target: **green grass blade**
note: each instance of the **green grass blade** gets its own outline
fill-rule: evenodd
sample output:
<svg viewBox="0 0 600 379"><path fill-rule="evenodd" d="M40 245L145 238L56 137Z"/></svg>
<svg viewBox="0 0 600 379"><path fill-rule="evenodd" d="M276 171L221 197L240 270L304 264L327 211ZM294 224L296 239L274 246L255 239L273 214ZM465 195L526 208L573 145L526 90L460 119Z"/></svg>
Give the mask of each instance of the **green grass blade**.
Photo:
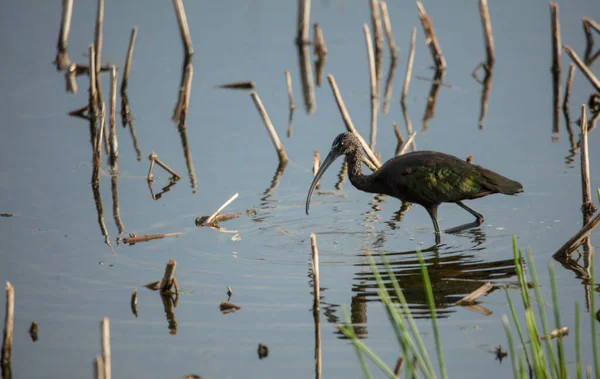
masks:
<svg viewBox="0 0 600 379"><path fill-rule="evenodd" d="M339 330L350 340L353 344L364 374L367 379L370 379L371 377L369 370L362 353L360 346L359 340L355 333L354 328L348 315L345 309L346 308L342 308L342 314L344 321L347 325L338 325Z"/></svg>
<svg viewBox="0 0 600 379"><path fill-rule="evenodd" d="M421 273L423 278L426 295L431 314L431 318L433 330L434 334L439 365L442 378L447 379L447 374L444 362L442 347L440 339L439 331L437 323L437 315L430 278L429 277L427 268L423 259L421 251L417 251L417 256L419 260L421 268Z"/></svg>
<svg viewBox="0 0 600 379"><path fill-rule="evenodd" d="M519 373L518 364L515 354L515 348L510 327L508 318L503 314L502 319L504 326L505 331L507 338L510 357L513 369L514 378L518 378L518 371Z"/></svg>
<svg viewBox="0 0 600 379"><path fill-rule="evenodd" d="M426 377L434 377L434 369L420 334L413 318L402 290L394 275L390 277L390 278L397 296L402 306L404 314L405 315L411 330L411 332L418 348L413 351L418 360L421 370ZM389 262L384 258L384 264L390 270Z"/></svg>
<svg viewBox="0 0 600 379"><path fill-rule="evenodd" d="M582 375L581 352L581 337L580 314L580 305L578 301L575 304L575 337L576 343L575 341L576 355L576 374L578 379L581 379Z"/></svg>
<svg viewBox="0 0 600 379"><path fill-rule="evenodd" d="M552 297L552 301L554 313L555 325L555 329L558 329L562 327L560 319L560 314L558 298L558 294L554 269L554 266L551 261L548 266L551 285ZM566 362L564 354L564 349L563 345L562 338L558 338L556 342L558 359L558 365L560 378L567 378Z"/></svg>
<svg viewBox="0 0 600 379"><path fill-rule="evenodd" d="M540 289L539 281L533 260L532 254L530 249L527 249L527 256L528 266L531 273L532 280L534 283L534 289L539 315L542 325L543 332L545 337L545 344L553 375L551 377L558 378L559 376L559 370L555 355L554 354L554 350L552 346L553 342L550 336L550 332L546 315L544 303ZM540 337L536 336L536 340Z"/></svg>
<svg viewBox="0 0 600 379"><path fill-rule="evenodd" d="M519 286L522 298L523 303L526 308L529 307L530 303L529 299L529 295L527 291L527 283L526 278L524 272L524 268L522 264L523 258L521 252L517 247L516 236L513 235L513 256L516 273L519 281Z"/></svg>
<svg viewBox="0 0 600 379"><path fill-rule="evenodd" d="M504 287L505 292L513 320L517 329L522 348L524 352L526 360L528 365L531 366L531 361L528 354L524 337L522 329L517 316L516 311L512 302L507 288Z"/></svg>

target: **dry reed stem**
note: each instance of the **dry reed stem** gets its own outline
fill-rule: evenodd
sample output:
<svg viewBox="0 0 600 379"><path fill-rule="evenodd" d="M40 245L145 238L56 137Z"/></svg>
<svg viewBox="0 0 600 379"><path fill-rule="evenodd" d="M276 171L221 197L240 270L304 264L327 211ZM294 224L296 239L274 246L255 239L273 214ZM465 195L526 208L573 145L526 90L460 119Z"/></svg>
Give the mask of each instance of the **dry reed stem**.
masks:
<svg viewBox="0 0 600 379"><path fill-rule="evenodd" d="M103 356L97 356L94 362L94 366L95 376L96 379L105 379L104 372L105 372L104 363L102 357Z"/></svg>
<svg viewBox="0 0 600 379"><path fill-rule="evenodd" d="M12 350L14 323L14 288L11 283L7 281L6 284L6 302L4 326L2 350L1 353L1 358L3 377L11 378L9 376L5 376L6 371L11 372L10 365Z"/></svg>
<svg viewBox="0 0 600 379"><path fill-rule="evenodd" d="M392 85L397 62L395 58L390 59L390 65L386 82L384 94L383 113L384 115L388 113L391 101L392 94L392 90L393 86Z"/></svg>
<svg viewBox="0 0 600 379"><path fill-rule="evenodd" d="M413 65L415 52L416 31L416 27L413 27L411 35L411 40L409 54L408 58L407 63L405 78L402 92L401 103L405 104L406 99L411 79Z"/></svg>
<svg viewBox="0 0 600 379"><path fill-rule="evenodd" d="M97 0L97 11L95 29L95 38L94 43L96 51L96 71L101 67L101 60L103 40L103 33L104 11L104 0ZM105 379L110 379L109 377Z"/></svg>
<svg viewBox="0 0 600 379"><path fill-rule="evenodd" d="M567 45L563 45L564 50L571 58L588 79L592 85L596 88L596 90L600 92L600 82L585 63L581 61L577 54L569 47Z"/></svg>
<svg viewBox="0 0 600 379"><path fill-rule="evenodd" d="M279 162L287 162L288 158L286 153L274 127L269 117L267 112L260 99L256 91L250 92L250 94L261 117L272 141L275 148L279 157Z"/></svg>
<svg viewBox="0 0 600 379"><path fill-rule="evenodd" d="M97 73L96 68L95 47L94 43L89 46L89 69L88 73L90 81L89 90L89 98L90 118L93 119L97 118L98 113L97 92L97 84L96 77ZM94 134L95 136L95 129Z"/></svg>
<svg viewBox="0 0 600 379"><path fill-rule="evenodd" d="M369 65L371 100L371 125L370 142L369 147L374 151L377 131L377 117L379 105L379 100L378 83L376 63L370 32L368 25L364 24L363 28L367 50L367 53Z"/></svg>
<svg viewBox="0 0 600 379"><path fill-rule="evenodd" d="M574 235L553 254L554 259L558 259L563 256L568 256L571 251L578 247L583 240L588 237L591 232L600 222L600 213L595 216L587 223Z"/></svg>
<svg viewBox="0 0 600 379"><path fill-rule="evenodd" d="M403 145L404 141L404 140L401 134L397 124L396 122L393 122L393 125L394 131L398 141L398 145Z"/></svg>
<svg viewBox="0 0 600 379"><path fill-rule="evenodd" d="M581 159L581 170L582 192L582 208L584 224L587 224L592 216L596 209L591 199L590 177L589 168L588 140L587 137L587 112L586 105L582 103L581 112L581 135L580 139Z"/></svg>
<svg viewBox="0 0 600 379"><path fill-rule="evenodd" d="M397 47L394 40L393 35L391 23L388 10L386 1L380 0L379 4L380 6L381 14L388 44L390 51L391 58L394 60L397 59Z"/></svg>
<svg viewBox="0 0 600 379"><path fill-rule="evenodd" d="M134 26L131 32L129 45L124 70L120 91L121 91L121 94L125 93L127 89L132 60L137 33L137 26ZM122 124L125 126L125 123Z"/></svg>
<svg viewBox="0 0 600 379"><path fill-rule="evenodd" d="M334 75L328 74L328 80L332 89L339 110L346 126L347 130L355 134L361 143L362 146L370 161L371 161L371 166L378 168L382 165L381 164L360 134L358 133L353 124L349 114L346 108L335 80Z"/></svg>
<svg viewBox="0 0 600 379"><path fill-rule="evenodd" d="M111 189L113 204L113 217L119 234L122 234L124 231L124 225L121 219L120 212L118 193L118 175L111 175Z"/></svg>
<svg viewBox="0 0 600 379"><path fill-rule="evenodd" d="M236 193L230 198L220 207L207 219L205 221L202 225L209 225L218 214L226 207L238 197L239 195L240 194Z"/></svg>
<svg viewBox="0 0 600 379"><path fill-rule="evenodd" d="M313 232L311 235L312 266L313 282L313 310L319 310L320 306L320 289L319 266L319 260L317 244L316 240L316 236Z"/></svg>
<svg viewBox="0 0 600 379"><path fill-rule="evenodd" d="M379 0L370 0L371 15L371 19L374 36L375 45L374 58L375 63L376 91L377 96L379 95L381 86L381 80L383 68L383 51L384 47L382 26L379 5Z"/></svg>
<svg viewBox="0 0 600 379"><path fill-rule="evenodd" d="M319 169L321 161L320 160L320 155L319 151L314 151L313 168L313 176L315 176ZM317 190L320 189L320 183L318 182L315 187Z"/></svg>
<svg viewBox="0 0 600 379"><path fill-rule="evenodd" d="M409 146L413 143L414 143L414 139L416 135L416 132L414 132L410 134L406 142L402 147L402 148L398 153L397 155L403 155L407 150Z"/></svg>
<svg viewBox="0 0 600 379"><path fill-rule="evenodd" d="M455 305L470 305L474 303L477 298L483 295L491 290L493 286L492 286L491 282L487 282L474 291L464 297L456 302Z"/></svg>
<svg viewBox="0 0 600 379"><path fill-rule="evenodd" d="M298 10L297 31L297 35L296 42L298 46L305 45L309 43L309 32L310 16L311 0L298 0Z"/></svg>
<svg viewBox="0 0 600 379"><path fill-rule="evenodd" d="M118 167L118 144L116 128L116 115L117 85L117 81L116 66L113 65L111 72L110 100L110 114L109 119L110 129L109 144L111 171L116 174Z"/></svg>
<svg viewBox="0 0 600 379"><path fill-rule="evenodd" d="M394 371L395 374L397 378L399 378L404 362L404 356L403 358L402 356L398 358Z"/></svg>
<svg viewBox="0 0 600 379"><path fill-rule="evenodd" d="M313 53L323 60L328 53L327 47L325 41L322 29L319 23L315 23L313 26L314 32Z"/></svg>
<svg viewBox="0 0 600 379"><path fill-rule="evenodd" d="M487 60L487 69L490 70L493 68L495 61L495 54L494 41L493 37L491 24L490 20L488 4L487 0L480 0L479 6L484 33L486 50Z"/></svg>
<svg viewBox="0 0 600 379"><path fill-rule="evenodd" d="M105 316L101 322L101 331L102 339L101 337L102 347L102 356L104 368L104 375L105 379L111 379L112 374L111 373L111 358L110 335L110 326L109 319Z"/></svg>
<svg viewBox="0 0 600 379"><path fill-rule="evenodd" d="M561 85L560 81L561 71L561 39L559 17L559 9L558 4L550 1L549 6L551 15L552 37L553 65L552 63L553 85L553 133L559 133L560 105L560 99Z"/></svg>
<svg viewBox="0 0 600 379"><path fill-rule="evenodd" d="M66 70L71 64L71 60L68 54L67 48L71 22L72 14L73 0L62 0L61 25L57 45L57 54L54 63L55 63L58 71Z"/></svg>
<svg viewBox="0 0 600 379"><path fill-rule="evenodd" d="M568 113L569 113L569 102L572 84L576 67L575 68L575 64L571 63L569 66L569 68L564 97L563 102L563 112ZM571 117L567 117L568 120Z"/></svg>
<svg viewBox="0 0 600 379"><path fill-rule="evenodd" d="M294 99L293 101L292 81L290 72L286 70L285 73L287 90L289 103L289 108L288 127L287 136L289 139L292 135L292 125L293 115L295 108Z"/></svg>
<svg viewBox="0 0 600 379"><path fill-rule="evenodd" d="M185 10L183 4L181 0L172 0L176 11L177 19L179 25L181 36L185 51L186 57L191 57L194 53L194 49L192 45L191 35L190 33L186 15Z"/></svg>
<svg viewBox="0 0 600 379"><path fill-rule="evenodd" d="M419 16L423 27L432 56L437 66L438 70L446 70L447 65L436 36L431 17L426 14L423 4L419 1L416 2L419 13Z"/></svg>
<svg viewBox="0 0 600 379"><path fill-rule="evenodd" d="M176 269L176 261L172 259L170 259L169 263L166 265L164 274L159 286L159 288L162 292L166 292L170 290L173 285L174 274Z"/></svg>
<svg viewBox="0 0 600 379"><path fill-rule="evenodd" d="M103 130L104 130L102 123L96 136L96 140L94 141L93 162L92 185L97 186L99 185L99 176L102 153ZM105 111L104 104L103 103L101 114L101 118Z"/></svg>

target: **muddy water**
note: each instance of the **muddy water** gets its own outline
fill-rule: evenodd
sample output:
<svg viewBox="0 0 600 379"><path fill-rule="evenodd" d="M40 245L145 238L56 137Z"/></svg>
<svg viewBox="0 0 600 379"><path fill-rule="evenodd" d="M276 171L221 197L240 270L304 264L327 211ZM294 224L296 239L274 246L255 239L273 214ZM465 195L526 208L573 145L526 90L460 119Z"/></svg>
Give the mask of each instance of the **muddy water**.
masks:
<svg viewBox="0 0 600 379"><path fill-rule="evenodd" d="M59 4L41 2L34 7L10 4L2 13L0 46L4 52L0 84L0 110L3 117L3 136L0 140L0 212L13 212L13 217L0 219L1 255L0 280L13 282L16 290L15 336L12 367L15 377L88 377L93 358L100 353L99 319L110 317L114 377L179 377L194 372L205 378L242 377L309 377L314 375L314 320L311 310L310 233L316 233L321 259L322 377L358 377L359 365L351 346L335 328L345 306L366 343L392 366L401 352L377 296L366 255L385 254L404 289L432 355L434 346L414 250L422 250L434 285L446 361L451 377L508 377L511 369L506 360L500 364L479 345L506 344L500 316L509 313L504 292L496 289L481 299L482 313L451 304L488 280L496 287L515 281L510 240L514 234L521 248L531 247L545 295L549 300L548 264L554 251L581 226L578 154L572 156L563 118L557 138L552 139L551 50L549 9L546 3L504 2L489 4L497 57L484 129L479 129L480 86L470 75L485 54L477 5L427 2L449 68L425 134L422 123L431 86L432 64L414 4L388 4L399 55L389 114L380 116L376 150L389 159L397 148L392 123L397 121L406 137L399 99L412 26L417 26L417 50L407 106L419 150L438 150L466 158L522 182L526 192L518 197L493 196L469 203L487 217L484 226L455 235L442 235L442 245L435 247L428 213L414 205L399 220L399 200L358 192L347 180L335 189L341 161L332 166L313 201L310 216L304 215L304 203L311 177L313 151L326 154L334 137L345 129L326 81L315 90L316 110L307 116L302 100L297 53L294 44L296 9L295 2L185 3L196 54L187 135L199 188L192 192L179 133L171 120L181 76L182 50L172 5L131 2L106 5L103 60L123 67L131 26L139 27L128 92L143 160L139 163L128 131L119 127L120 171L117 184L123 235L181 232L183 236L132 245L117 245L118 225L114 218L111 177L101 175L100 194L113 251L103 241L90 182L91 154L88 123L65 114L87 103L87 78L78 77L79 94L65 94L64 76L52 67L60 18ZM368 6L342 1L313 2L311 20L322 25L329 52L325 72L334 74L354 123L366 139L369 134L369 77L361 24L371 22ZM252 79L291 159L283 173L278 173L276 156L248 92L214 89L214 85ZM559 2L563 41L582 56L585 42L580 22L582 15L598 19L600 7L595 1ZM75 3L68 51L75 62L86 62L88 45L93 41L94 4ZM556 264L563 324L574 329L574 301L586 304L585 286L575 273ZM152 150L184 178L154 201L145 179ZM168 309L159 295L142 286L160 279L168 259L176 259L180 295L176 307ZM236 192L241 195L225 211L245 214L222 225L233 233L195 227L194 218L210 214ZM571 98L572 120L593 89L579 72L575 76ZM471 216L454 205L442 205L438 215L443 229L470 221ZM284 71L291 70L296 104L292 138L286 138L288 111ZM597 167L600 160L593 131L589 136L592 188L600 187ZM237 313L222 315L217 305L227 299L226 286L233 288L232 302L242 307ZM169 184L168 174L155 168L154 194ZM34 344L26 333L32 320L39 324L39 340ZM130 293L138 288L137 319L130 310ZM269 347L269 357L259 360L256 349L261 342ZM583 346L589 346L589 322L583 322ZM573 338L565 339L570 360L574 359ZM564 55L562 86L570 59ZM591 363L591 353L584 349L584 362ZM104 94L108 94L108 77L104 76ZM386 49L385 77L389 63Z"/></svg>

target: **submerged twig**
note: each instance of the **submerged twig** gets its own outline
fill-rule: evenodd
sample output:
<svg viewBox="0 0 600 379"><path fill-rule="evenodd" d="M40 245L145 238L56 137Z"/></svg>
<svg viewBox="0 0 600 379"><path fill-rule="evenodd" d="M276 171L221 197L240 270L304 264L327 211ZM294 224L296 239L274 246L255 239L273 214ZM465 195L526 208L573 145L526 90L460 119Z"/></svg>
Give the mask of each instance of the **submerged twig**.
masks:
<svg viewBox="0 0 600 379"><path fill-rule="evenodd" d="M272 141L275 148L279 157L279 162L287 162L288 158L286 153L274 127L267 112L262 103L257 93L253 91L250 94L261 117Z"/></svg>

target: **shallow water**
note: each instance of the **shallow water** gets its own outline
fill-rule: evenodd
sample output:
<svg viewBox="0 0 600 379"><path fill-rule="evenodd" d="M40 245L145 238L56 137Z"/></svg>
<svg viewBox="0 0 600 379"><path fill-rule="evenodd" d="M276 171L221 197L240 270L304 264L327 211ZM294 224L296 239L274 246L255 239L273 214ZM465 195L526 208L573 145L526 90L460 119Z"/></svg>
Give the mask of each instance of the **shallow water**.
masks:
<svg viewBox="0 0 600 379"><path fill-rule="evenodd" d="M481 86L470 76L474 67L485 58L478 6L431 1L424 4L434 23L449 68L443 81L453 86L440 88L434 114L425 133L420 132L431 82L416 77L433 78L432 62L413 3L388 3L399 55L389 115L380 114L376 150L388 159L397 146L391 122L396 121L406 137L399 100L412 26L417 26L416 56L407 105L419 150L437 150L463 157L472 155L475 162L521 182L526 192L516 197L492 196L468 203L487 217L484 226L454 235L442 235L442 244L434 249L432 223L423 208L413 205L398 222L399 200L358 192L347 180L335 189L341 161L334 163L320 184L324 194L313 196L310 217L304 214L305 197L312 177L312 159L315 149L324 157L334 137L345 129L326 80L316 91L316 110L310 117L304 110L295 44L296 2L185 2L196 54L187 135L198 183L197 194L190 186L179 134L171 119L181 75L182 47L171 3L152 4L130 1L118 5L106 2L103 60L123 66L132 25L139 27L128 91L143 159L138 163L129 132L119 127L118 199L125 235L182 232L183 236L117 247L110 177L102 174L100 188L105 222L115 251L104 245L90 183L91 157L88 123L66 115L87 102L87 77L78 77L79 94L65 94L64 75L53 68L60 16L60 5L48 2L6 5L0 17L0 46L5 53L0 70L0 111L3 116L4 138L0 139L0 211L15 214L0 220L1 255L0 280L15 284L15 334L12 366L15 377L89 377L93 358L100 353L99 320L110 317L114 377L178 377L195 372L204 378L251 377L309 377L314 375L314 322L311 310L310 233L316 233L320 253L322 298L321 320L323 377L358 377L359 364L352 347L336 330L345 306L366 343L392 366L401 353L378 297L366 255L385 254L402 285L431 355L435 352L414 250L422 250L434 287L446 364L451 377L505 378L512 373L509 360L499 363L479 345L507 344L500 316L510 313L504 292L496 289L480 300L488 315L451 304L488 280L496 287L516 281L512 261L512 235L522 249L531 248L548 305L550 289L546 267L554 251L582 226L579 155L570 158L570 143L561 114L559 139L552 138L551 42L547 2L494 2L489 5L497 53L489 106L483 130L478 130ZM370 118L369 79L362 24L371 22L368 5L336 0L312 2L311 21L321 23L329 51L325 71L334 75L356 127L368 139ZM248 92L214 89L217 84L252 79L291 159L282 174L278 176L276 156ZM600 5L593 1L559 2L563 42L582 56L585 42L580 22L583 15L599 20ZM95 4L75 2L68 51L75 62L86 62L95 18ZM563 324L574 330L573 306L577 300L585 310L586 292L577 274L555 263ZM142 285L160 279L170 257L176 260L180 295L169 325L161 297ZM184 178L154 201L147 186L148 155L153 151ZM222 233L194 226L195 217L209 215L237 191L240 195L225 212L257 211L221 225L238 233ZM576 120L593 87L577 71L571 93L571 119ZM471 216L455 205L442 205L439 212L441 229L470 221ZM288 111L284 71L291 70L296 107L292 138L286 138ZM589 135L592 190L600 187L597 168L600 157L594 131ZM218 308L229 285L233 290L231 301L243 309L223 316ZM155 168L154 194L168 184L168 174ZM583 312L583 347L590 347L588 312ZM39 340L33 343L26 332L32 320L39 323ZM130 293L138 288L138 319L130 312ZM269 357L259 360L256 351L259 342L269 346ZM574 361L574 338L565 338L569 360ZM562 88L570 59L563 54ZM591 350L584 348L584 364L592 363ZM386 45L384 79L390 62ZM108 95L108 75L104 75L104 95Z"/></svg>

